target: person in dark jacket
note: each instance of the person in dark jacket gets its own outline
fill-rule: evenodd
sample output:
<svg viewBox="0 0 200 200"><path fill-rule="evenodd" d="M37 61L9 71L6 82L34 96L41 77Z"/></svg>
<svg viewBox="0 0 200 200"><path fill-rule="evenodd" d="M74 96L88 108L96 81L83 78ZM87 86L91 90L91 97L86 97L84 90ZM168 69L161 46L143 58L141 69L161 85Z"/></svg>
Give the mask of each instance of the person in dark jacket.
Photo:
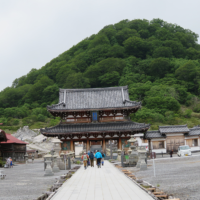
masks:
<svg viewBox="0 0 200 200"><path fill-rule="evenodd" d="M173 157L173 150L171 150L170 153L170 157Z"/></svg>
<svg viewBox="0 0 200 200"><path fill-rule="evenodd" d="M102 167L104 164L104 159L106 155L105 156L105 152L104 154L102 150L101 155L102 153L102 160L101 158L102 163Z"/></svg>
<svg viewBox="0 0 200 200"><path fill-rule="evenodd" d="M94 155L92 151L91 151L89 155L91 166L92 167L94 167Z"/></svg>

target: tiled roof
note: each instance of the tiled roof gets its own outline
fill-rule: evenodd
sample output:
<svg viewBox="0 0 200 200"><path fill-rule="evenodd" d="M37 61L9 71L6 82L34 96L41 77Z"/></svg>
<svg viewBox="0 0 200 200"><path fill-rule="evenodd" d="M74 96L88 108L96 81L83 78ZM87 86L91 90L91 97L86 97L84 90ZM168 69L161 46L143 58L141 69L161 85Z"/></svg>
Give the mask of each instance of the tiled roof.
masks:
<svg viewBox="0 0 200 200"><path fill-rule="evenodd" d="M121 86L123 87L118 87L98 88L76 89L60 89L59 94L59 103L55 105L50 106L46 106L48 110L77 110L92 109L115 108L121 108L136 107L140 108L141 106L141 102L132 101L131 102L129 98L128 87L126 86Z"/></svg>
<svg viewBox="0 0 200 200"><path fill-rule="evenodd" d="M180 133L178 132L182 133L186 133L190 131L189 130L187 126L188 125L173 125L171 126L159 126L159 130L161 134L166 133Z"/></svg>
<svg viewBox="0 0 200 200"><path fill-rule="evenodd" d="M150 126L149 124L139 123L132 122L128 121L129 122L120 122L102 123L98 123L72 124L61 124L54 127L42 129L40 129L41 133L47 135L53 133L51 134L57 133L55 134L76 133L86 133L93 132L91 133L100 132L122 132L126 131L141 132L148 130Z"/></svg>
<svg viewBox="0 0 200 200"><path fill-rule="evenodd" d="M26 143L16 138L10 134L7 134L6 132L6 136L8 140L5 142L1 142L1 144L14 144L12 143L21 144L29 144L27 143Z"/></svg>
<svg viewBox="0 0 200 200"><path fill-rule="evenodd" d="M188 136L193 136L200 135L200 127L193 127L193 129L192 127L187 135Z"/></svg>
<svg viewBox="0 0 200 200"><path fill-rule="evenodd" d="M160 132L156 130L157 131L148 131L146 132L144 137L146 138L144 139L148 139L161 138L165 138L166 136L161 134Z"/></svg>

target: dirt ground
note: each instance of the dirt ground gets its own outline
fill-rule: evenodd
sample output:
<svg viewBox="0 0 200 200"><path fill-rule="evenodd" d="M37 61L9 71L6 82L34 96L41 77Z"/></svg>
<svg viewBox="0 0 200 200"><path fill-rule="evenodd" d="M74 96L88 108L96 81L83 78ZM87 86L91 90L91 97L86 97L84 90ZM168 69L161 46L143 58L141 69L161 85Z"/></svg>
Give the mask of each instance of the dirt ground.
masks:
<svg viewBox="0 0 200 200"><path fill-rule="evenodd" d="M0 180L0 200L30 200L37 199L43 192L48 191L51 186L55 183L55 179L64 174L68 172L68 170L61 170L61 171L54 174L54 176L44 176L44 164L43 160L39 159L36 159L32 165L32 163L24 164L18 164L18 165L8 169L0 168L0 170L3 170L6 175L6 179L4 180ZM76 165L72 165L73 168Z"/></svg>
<svg viewBox="0 0 200 200"><path fill-rule="evenodd" d="M148 182L164 191L169 195L172 195L183 200L200 200L200 155L194 155L194 156L178 158L167 158L159 159L155 160L155 172L156 176L154 178L153 162L152 160L148 161L148 169L145 171L140 171L136 168L129 168L130 171L133 171L136 176L141 179Z"/></svg>

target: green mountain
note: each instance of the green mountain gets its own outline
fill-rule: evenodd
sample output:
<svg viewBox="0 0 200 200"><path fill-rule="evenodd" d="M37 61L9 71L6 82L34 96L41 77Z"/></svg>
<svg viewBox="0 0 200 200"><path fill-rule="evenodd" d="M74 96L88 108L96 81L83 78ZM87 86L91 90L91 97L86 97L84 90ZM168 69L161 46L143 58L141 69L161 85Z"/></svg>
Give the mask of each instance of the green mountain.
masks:
<svg viewBox="0 0 200 200"><path fill-rule="evenodd" d="M171 24L159 19L153 19L152 21L136 19L131 21L125 20L115 24L106 26L96 34L90 36L52 60L40 69L33 69L26 75L14 80L12 86L6 88L0 92L0 122L4 123L4 128L15 129L22 125L28 125L32 127L52 126L58 123L60 119L54 119L46 112L46 106L58 102L58 94L59 88L76 88L99 87L106 87L124 85L128 85L131 100L143 101L143 108L134 115L132 115L132 120L140 122L151 123L154 129L159 124L180 124L187 123L189 126L198 125L200 116L200 103L199 99L200 89L200 46L197 42L198 35L191 31L183 28L175 24Z"/></svg>

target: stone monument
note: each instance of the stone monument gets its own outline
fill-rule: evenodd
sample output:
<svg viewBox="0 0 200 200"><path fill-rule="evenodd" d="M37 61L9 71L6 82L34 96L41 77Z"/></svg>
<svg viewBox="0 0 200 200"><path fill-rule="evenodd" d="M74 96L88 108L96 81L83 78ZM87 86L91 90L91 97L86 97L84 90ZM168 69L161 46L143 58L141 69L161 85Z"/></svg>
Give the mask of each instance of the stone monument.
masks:
<svg viewBox="0 0 200 200"><path fill-rule="evenodd" d="M137 145L137 141L132 134L131 137L128 141L129 144L130 142L131 147L130 145L131 152L129 156L129 166L136 166L137 162L138 162L138 158Z"/></svg>

